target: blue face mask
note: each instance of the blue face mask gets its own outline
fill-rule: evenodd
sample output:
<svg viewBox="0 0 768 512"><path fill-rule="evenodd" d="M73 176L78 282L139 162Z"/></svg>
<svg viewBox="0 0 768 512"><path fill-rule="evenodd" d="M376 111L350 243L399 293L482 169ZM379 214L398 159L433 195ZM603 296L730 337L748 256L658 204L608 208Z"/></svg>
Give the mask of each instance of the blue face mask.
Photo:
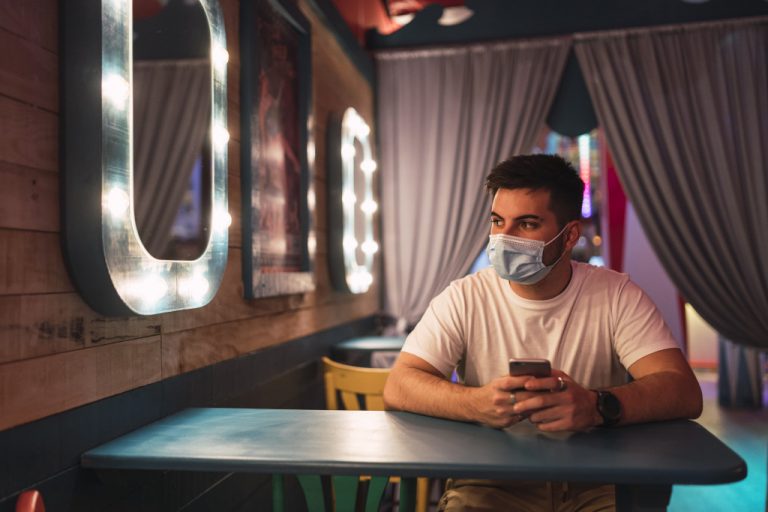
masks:
<svg viewBox="0 0 768 512"><path fill-rule="evenodd" d="M567 225L551 240L546 242L502 234L490 235L486 253L491 263L499 277L516 283L529 285L537 283L546 277L554 266L559 262L566 250L564 250L555 262L550 265L545 265L543 261L543 252L545 247L553 242L563 234Z"/></svg>

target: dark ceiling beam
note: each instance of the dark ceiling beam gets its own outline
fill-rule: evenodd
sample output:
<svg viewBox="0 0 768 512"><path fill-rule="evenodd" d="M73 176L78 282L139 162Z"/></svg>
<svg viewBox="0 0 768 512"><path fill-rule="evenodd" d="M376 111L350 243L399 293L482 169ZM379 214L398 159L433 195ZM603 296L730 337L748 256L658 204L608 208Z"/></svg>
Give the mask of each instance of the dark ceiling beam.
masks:
<svg viewBox="0 0 768 512"><path fill-rule="evenodd" d="M682 0L584 0L573 1L553 0L466 0L466 6L474 12L473 16L461 24L450 26L441 26L437 22L442 14L443 7L436 4L429 5L417 14L411 22L392 34L384 35L373 29L367 33L367 49L380 50L391 48L460 44L483 41L548 36L625 28L696 22L723 19L768 15L768 3L764 0L711 0L700 3L689 3Z"/></svg>

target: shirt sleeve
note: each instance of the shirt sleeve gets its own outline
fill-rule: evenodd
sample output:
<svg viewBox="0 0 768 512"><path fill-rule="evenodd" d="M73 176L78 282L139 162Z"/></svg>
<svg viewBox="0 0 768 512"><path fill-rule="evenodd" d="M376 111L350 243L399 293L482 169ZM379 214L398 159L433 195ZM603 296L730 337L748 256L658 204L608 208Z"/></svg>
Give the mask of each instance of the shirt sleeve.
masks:
<svg viewBox="0 0 768 512"><path fill-rule="evenodd" d="M673 348L681 349L678 343L675 339L657 307L642 289L628 279L619 293L615 310L616 314L615 335L614 340L616 351L623 366L628 368L640 359L658 351Z"/></svg>
<svg viewBox="0 0 768 512"><path fill-rule="evenodd" d="M403 347L402 351L417 356L433 366L447 378L451 375L453 370L464 355L465 349L464 337L465 303L460 287L453 283L432 300L428 308L414 329L408 336Z"/></svg>

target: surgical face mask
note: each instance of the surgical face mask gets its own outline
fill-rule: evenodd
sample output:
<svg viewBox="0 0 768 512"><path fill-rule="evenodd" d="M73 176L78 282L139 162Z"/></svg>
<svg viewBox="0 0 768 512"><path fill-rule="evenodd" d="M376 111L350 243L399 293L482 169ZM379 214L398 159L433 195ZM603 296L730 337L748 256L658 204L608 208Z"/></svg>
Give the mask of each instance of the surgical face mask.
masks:
<svg viewBox="0 0 768 512"><path fill-rule="evenodd" d="M490 235L486 253L491 263L499 277L516 283L529 285L537 283L546 277L554 266L559 262L565 252L565 248L555 262L550 265L545 265L543 261L543 252L545 247L553 242L563 234L567 226L567 224L559 233L548 242L534 240L503 234Z"/></svg>

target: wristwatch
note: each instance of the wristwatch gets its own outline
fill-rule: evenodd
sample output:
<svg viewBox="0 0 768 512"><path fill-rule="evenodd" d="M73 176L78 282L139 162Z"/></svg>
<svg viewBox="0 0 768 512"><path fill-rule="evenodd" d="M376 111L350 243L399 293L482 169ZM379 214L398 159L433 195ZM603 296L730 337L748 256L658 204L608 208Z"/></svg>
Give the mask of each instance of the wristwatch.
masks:
<svg viewBox="0 0 768 512"><path fill-rule="evenodd" d="M617 397L611 392L604 390L594 390L597 394L597 410L603 419L602 427L611 427L617 424L620 420L622 416L622 409L621 404Z"/></svg>

